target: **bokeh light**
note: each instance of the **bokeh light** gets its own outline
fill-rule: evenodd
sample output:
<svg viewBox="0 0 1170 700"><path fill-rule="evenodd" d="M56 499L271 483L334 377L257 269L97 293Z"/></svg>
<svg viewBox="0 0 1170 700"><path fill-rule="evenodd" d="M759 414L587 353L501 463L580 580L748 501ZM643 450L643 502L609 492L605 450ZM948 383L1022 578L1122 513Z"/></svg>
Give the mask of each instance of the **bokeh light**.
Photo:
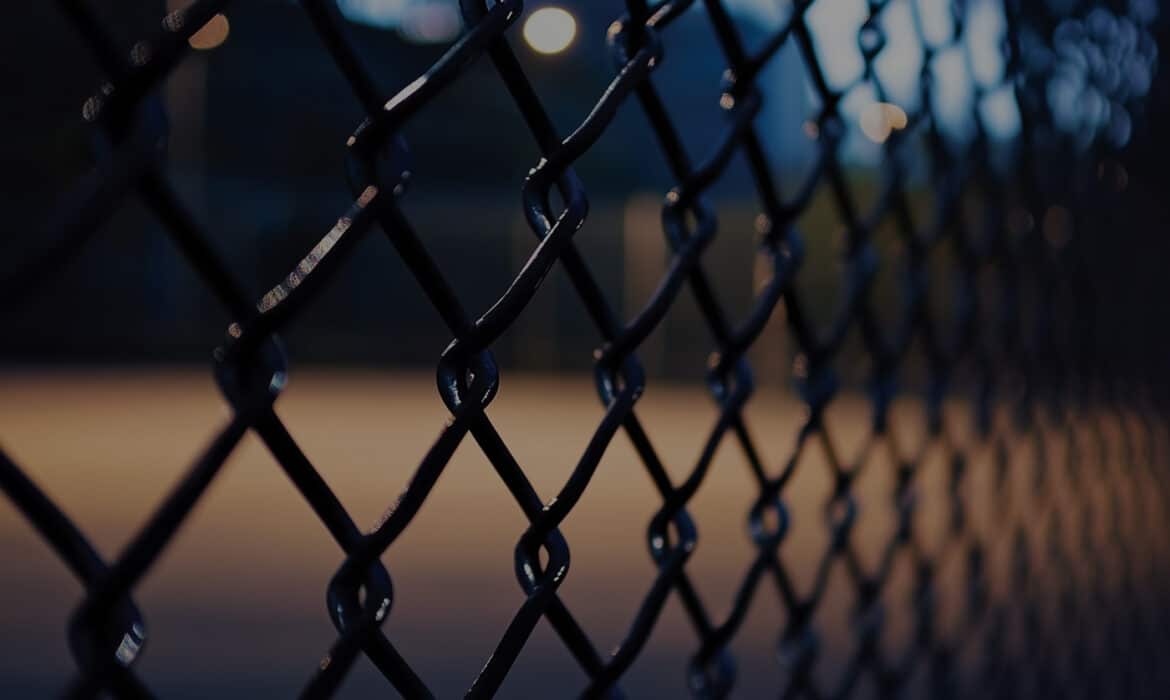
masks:
<svg viewBox="0 0 1170 700"><path fill-rule="evenodd" d="M558 7L543 7L532 13L524 24L523 35L526 41L533 50L543 54L555 54L565 51L576 36L576 20L568 11Z"/></svg>
<svg viewBox="0 0 1170 700"><path fill-rule="evenodd" d="M876 143L884 143L893 131L905 128L908 123L907 115L902 108L894 104L886 102L873 102L862 109L859 120L861 129L867 138Z"/></svg>
<svg viewBox="0 0 1170 700"><path fill-rule="evenodd" d="M409 4L403 11L398 29L403 38L414 43L426 44L447 43L457 38L463 26L457 3L429 1Z"/></svg>
<svg viewBox="0 0 1170 700"><path fill-rule="evenodd" d="M188 41L190 46L197 50L212 50L225 42L229 34L230 26L226 17L221 14L216 14L202 27L191 36Z"/></svg>

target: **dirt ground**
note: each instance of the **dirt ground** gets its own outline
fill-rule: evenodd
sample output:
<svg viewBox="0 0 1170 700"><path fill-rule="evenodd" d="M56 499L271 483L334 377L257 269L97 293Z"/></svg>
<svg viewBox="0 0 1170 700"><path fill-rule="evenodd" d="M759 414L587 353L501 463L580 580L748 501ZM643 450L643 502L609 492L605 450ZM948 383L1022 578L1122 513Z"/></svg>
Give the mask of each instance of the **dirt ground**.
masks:
<svg viewBox="0 0 1170 700"><path fill-rule="evenodd" d="M336 637L325 610L325 586L343 556L260 442L250 434L226 465L181 531L135 592L151 634L138 668L149 685L167 697L264 697L293 695ZM207 371L166 369L9 372L0 377L0 444L85 532L105 558L114 557L229 415ZM417 518L383 556L394 581L396 600L383 629L440 697L460 696L489 655L523 597L513 575L513 548L526 522L490 466L469 438L459 449ZM277 404L279 415L360 526L372 525L397 496L448 416L427 374L317 369L297 372ZM646 525L660 502L625 435L619 432L585 495L563 526L573 559L561 593L602 652L617 646L656 573L646 545ZM74 668L65 643L64 626L83 591L11 505L0 501L0 630L0 697L40 696L59 692ZM603 412L588 377L507 375L489 414L541 495L549 499L568 475ZM756 490L738 446L729 437L721 444L710 474L689 508L699 527L699 545L687 568L715 620L724 616L755 553L745 523ZM676 482L684 478L716 418L714 403L701 387L653 383L636 409ZM783 494L793 520L780 554L799 591L807 590L829 541L823 507L830 488L829 472L820 446L807 450ZM684 697L686 660L698 643L677 599L672 597L648 645L621 685L632 696ZM783 672L773 656L786 616L772 581L764 580L733 646L739 677L738 698L773 694ZM504 697L542 697L552 682L574 695L585 679L548 625L542 622L500 693ZM892 464L875 454L855 485L859 520L852 537L864 565L874 568L894 529ZM803 413L791 394L763 392L748 405L747 421L773 474L788 457ZM818 670L830 678L850 649L853 590L844 566L834 565L816 623L826 644ZM869 427L866 404L859 396L838 398L828 419L840 455L856 454ZM897 561L891 574L884 642L896 647L910 639L909 562ZM941 548L947 501L941 496L923 501L921 536ZM365 696L384 687L380 675L363 659L344 686L349 696ZM924 492L945 493L946 469L928 452L918 477ZM901 407L904 445L920 441L921 408L911 401Z"/></svg>

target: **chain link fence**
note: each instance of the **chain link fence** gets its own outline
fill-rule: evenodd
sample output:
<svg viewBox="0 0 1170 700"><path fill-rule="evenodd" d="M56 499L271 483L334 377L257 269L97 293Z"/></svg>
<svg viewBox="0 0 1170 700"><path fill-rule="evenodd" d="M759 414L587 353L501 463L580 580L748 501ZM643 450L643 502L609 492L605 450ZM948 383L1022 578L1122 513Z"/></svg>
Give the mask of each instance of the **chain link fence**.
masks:
<svg viewBox="0 0 1170 700"><path fill-rule="evenodd" d="M166 172L167 123L159 89L189 51L192 36L230 6L228 0L199 0L164 17L156 33L128 48L85 0L58 0L109 81L84 106L83 115L98 135L93 167L47 216L48 252L0 280L0 298L17 304L72 257L128 199L137 198L159 220L188 263L234 318L214 352L214 375L233 414L125 549L109 562L13 460L0 454L0 487L86 588L66 630L78 670L65 691L72 697L153 695L134 667L147 642L145 611L134 603L135 587L159 558L246 433L258 435L342 551L329 587L327 613L337 630L316 669L306 669L304 696L330 697L362 655L406 698L432 693L394 639L394 584L383 557L412 522L459 445L475 443L529 522L515 543L515 574L524 598L467 694L495 695L541 619L546 620L588 678L586 687L549 687L547 696L621 697L623 675L646 647L668 598L677 597L694 632L694 652L684 673L695 697L725 697L736 689L736 662L729 650L756 596L775 596L786 618L776 637L782 697L1164 697L1170 685L1162 655L1169 648L1167 435L1156 346L1134 361L1142 330L1099 321L1100 298L1108 299L1092 255L1107 243L1117 196L1111 154L1126 143L1144 92L1132 66L1153 69L1152 4L994 2L1005 23L995 74L980 69L968 36L974 3L869 2L856 42L864 67L853 85L834 86L808 18L825 0L791 2L781 28L750 50L723 0L617 1L606 40L616 69L610 85L567 137L556 130L539 95L509 44L525 9L519 0L462 0L464 33L426 72L393 91L366 64L333 0L302 0L301 7L366 115L345 146L353 204L281 283L253 303ZM358 240L384 235L451 333L438 362L436 388L451 417L390 510L368 530L355 523L273 409L290 369L279 337L343 270ZM542 155L523 184L523 215L533 235L528 261L492 303L465 307L406 212L412 165L401 128L478 61L490 61ZM596 328L593 372L604 415L556 494L538 494L508 445L532 436L500 434L487 411L502 382L492 345L515 323L559 263ZM677 184L665 194L660 218L671 255L652 294L633 317L623 319L573 241L587 220L588 194L572 166L597 143L620 109L641 110L656 136L644 156L665 158ZM616 650L601 651L557 591L569 572L570 544L560 532L617 434L626 434L662 499L647 506L646 545L657 571ZM684 480L672 480L637 410L647 380L637 352L683 294L693 295L712 343L703 376L719 412ZM687 566L702 527L687 511L723 443L735 445L757 488L746 521L756 554L744 569L724 573L740 583L732 601L704 601ZM711 107L724 116L705 153L691 154L653 76L666 57L660 38L686 12L702 13L720 43L726 80ZM781 196L780 174L761 146L760 104L787 98L761 89L758 74L786 46L798 51L817 107L804 126L817 151L813 166ZM791 452L781 464L767 464L746 422L756 381L746 356L767 326L782 325L794 349L794 388L806 408ZM814 452L824 455L834 487L823 507L829 538L806 587L796 585L785 551L792 507L786 487ZM800 289L805 239L832 232L802 229L801 221L817 195L827 195L842 226L843 272L831 316ZM734 318L705 268L716 235L751 246L767 273L747 314ZM866 361L869 426L859 451L845 451L824 416L841 390L840 363L855 339ZM852 591L850 656L829 683L815 672L823 645L815 619L836 568L846 570ZM897 106L880 68L890 42L884 14L907 4L923 58L912 102ZM853 124L842 103L860 85L874 98L861 114L861 127L879 153L880 190L866 203L855 194L843 155ZM707 195L739 155L746 161L759 205L754 231L723 231ZM862 508L894 510L897 526L876 557L861 557L855 525ZM917 368L923 377L920 439L904 440L894 407ZM953 127L942 113L950 108L943 62L958 63L975 96ZM1006 99L1018 121L1010 140L989 136L989 103ZM892 494L857 494L859 474L892 464ZM897 560L913 563L904 608L885 603ZM911 641L894 654L879 640L892 617L912 620ZM962 605L941 605L939 578L958 571ZM877 255L878 231L893 230L900 244L896 257ZM874 290L881 271L896 270L896 294L886 299ZM922 483L927 461L946 465L941 488ZM940 525L924 527L918 514L925 502L945 513ZM925 196L909 184L915 168L928 173ZM991 485L982 501L972 494L979 478ZM912 202L929 196L925 216Z"/></svg>

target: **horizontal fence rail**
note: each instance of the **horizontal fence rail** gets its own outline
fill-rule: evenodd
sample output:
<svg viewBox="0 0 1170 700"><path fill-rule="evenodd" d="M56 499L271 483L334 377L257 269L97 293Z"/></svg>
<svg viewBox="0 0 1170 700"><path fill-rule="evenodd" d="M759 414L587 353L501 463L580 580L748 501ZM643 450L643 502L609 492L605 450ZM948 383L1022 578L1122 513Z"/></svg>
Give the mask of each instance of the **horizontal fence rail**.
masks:
<svg viewBox="0 0 1170 700"><path fill-rule="evenodd" d="M1139 4L988 2L1004 20L996 75L977 69L967 21L976 2L908 2L921 58L913 105L895 106L879 65L891 44L883 17L895 1L870 0L856 41L864 67L856 83L842 88L829 79L809 16L822 0L793 0L779 29L750 49L724 0L613 0L615 20L605 36L615 69L611 82L569 134L558 131L546 108L558 95L538 92L510 44L526 7L518 0L461 0L464 32L426 72L391 88L368 66L333 0L300 0L303 11L365 115L344 147L353 202L287 276L258 301L248 298L193 207L185 202L166 171L168 124L159 89L188 54L191 36L233 5L227 0L198 0L165 16L154 34L128 47L86 0L57 0L108 81L82 108L96 137L92 171L77 180L46 219L47 252L0 279L0 298L17 304L75 255L129 199L144 204L234 321L214 345L214 375L232 414L118 556L103 560L81 530L12 459L0 452L0 488L85 587L66 630L78 671L64 686L69 697L154 695L134 665L150 639L135 591L248 432L261 440L337 544L340 564L327 584L327 614L337 630L318 667L305 669L304 697L330 697L363 655L406 698L433 694L394 637L395 571L382 560L419 512L458 447L470 442L485 456L528 522L512 553L523 599L466 695L496 695L539 622L546 620L588 679L584 687L549 687L547 696L622 697L622 677L648 646L663 608L676 597L693 631L693 653L683 673L695 697L726 697L737 687L732 645L756 597L775 596L785 617L775 636L782 697L857 697L863 684L881 697L1164 697L1170 689L1168 579L1168 440L1161 396L1154 386L1114 380L1108 348L1127 342L1087 313L1098 287L1088 241L1107 234L1115 194L1098 179L1078 191L1071 183L1125 143L1124 123L1143 95L1106 67L1150 59L1155 49ZM274 409L290 368L279 337L344 269L359 240L385 236L451 334L437 362L437 391L451 416L396 501L370 530L356 524ZM413 165L402 129L476 62L490 62L541 155L522 185L522 215L533 236L527 262L496 298L467 307L406 212ZM536 436L503 434L487 411L503 381L492 350L560 264L595 328L594 378L604 414L556 493L538 493L509 446ZM631 318L620 315L574 241L588 233L589 193L573 167L606 132L619 110L640 110L654 132L643 156L665 159L676 184L662 198L661 228L671 254L651 295ZM620 432L629 440L661 499L647 506L646 547L656 572L615 651L601 650L558 590L569 574L571 544L560 532ZM685 294L692 294L711 339L710 362L699 368L718 413L683 480L672 479L637 409L648 380L637 353ZM739 585L731 601L707 601L688 566L703 527L687 510L726 442L749 468L756 490L745 522L756 553L742 570L724 572ZM669 60L662 41L683 13L701 14L715 32L726 76L710 107L723 115L720 131L703 135L707 151L691 154L679 132L689 115L672 112L655 82L655 70ZM791 452L780 464L768 463L746 423L756 382L747 355L766 328L780 325L794 349L793 386L805 409ZM787 96L768 92L756 78L779 53L793 46L801 60L814 104L804 129L816 147L815 161L791 185L763 147L761 105ZM789 483L815 452L828 463L833 488L823 510L829 538L806 589L795 584L785 552L791 509ZM816 196L826 196L842 227L842 274L831 318L800 287L806 238L833 235L801 224ZM843 348L856 340L867 364L868 435L855 453L845 449L824 417L840 391ZM825 603L830 570L844 569L852 591L852 652L830 684L815 672L823 645L814 615ZM733 314L706 269L717 235L752 247L765 274L747 313ZM861 125L880 146L878 195L862 202L848 177L846 96L860 85L873 94ZM758 207L754 231L723 230L709 195L737 157L746 162ZM855 528L859 508L892 508L898 525L870 568L859 555ZM923 371L921 440L902 440L893 405L907 395L914 354ZM1114 107L1106 119L1070 117L1059 93L1073 75ZM958 61L975 95L956 128L945 120L946 61ZM977 470L991 471L991 526L972 526L970 484ZM893 492L866 503L853 486L879 460L892 466ZM987 103L1006 97L1019 121L1009 139L989 135ZM906 606L894 610L883 596L899 559L913 563ZM937 593L942 570L960 570L965 602L959 610L941 610ZM912 619L911 643L894 655L878 641L892 617ZM915 514L925 501L941 504L945 533L924 533ZM893 269L900 280L893 308L873 291L877 275ZM928 491L920 478L927 459L946 465L946 488ZM897 233L898 257L879 256L875 240L883 226ZM926 173L930 207L918 212L913 172Z"/></svg>

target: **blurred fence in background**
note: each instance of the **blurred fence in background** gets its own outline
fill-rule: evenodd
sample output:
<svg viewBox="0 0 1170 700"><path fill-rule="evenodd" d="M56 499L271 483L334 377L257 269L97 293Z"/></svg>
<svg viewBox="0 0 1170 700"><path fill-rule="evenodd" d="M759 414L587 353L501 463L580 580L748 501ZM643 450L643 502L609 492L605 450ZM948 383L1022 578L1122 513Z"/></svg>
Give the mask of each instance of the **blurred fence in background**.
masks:
<svg viewBox="0 0 1170 700"><path fill-rule="evenodd" d="M582 4L542 27L518 0L408 3L306 1L240 5L211 0L126 22L143 41L125 41L109 16L130 11L64 0L34 11L33 29L83 40L16 80L29 104L96 66L107 81L84 104L94 166L49 204L39 174L60 181L73 162L58 150L37 167L12 168L13 226L39 235L15 239L0 281L9 360L184 360L214 345L215 377L232 415L122 552L108 562L13 458L0 456L0 487L85 585L66 632L78 668L69 695L150 696L136 665L150 612L133 602L138 587L246 435L258 436L345 554L326 595L336 634L317 669L306 669L305 696L332 696L363 657L404 697L427 696L435 687L396 640L393 577L427 575L394 567L392 554L462 444L477 446L528 521L511 554L522 597L467 691L477 698L498 692L540 623L550 624L585 680L543 679L542 695L617 696L670 600L680 603L694 642L682 674L694 696L724 697L743 684L730 649L758 597L778 602L776 691L787 697L1163 697L1170 683L1160 657L1169 647L1165 329L1150 302L1164 289L1157 157L1123 156L1126 146L1163 143L1144 117L1159 62L1155 3L1024 3L1011 0L753 3L716 0ZM414 469L401 496L371 530L360 530L275 409L288 377L284 332L294 358L416 364L438 357L438 395L450 414L436 443L415 456L384 446ZM563 599L571 542L562 534L621 432L659 495L645 510L652 575L613 653L601 651L586 616ZM539 493L514 447L543 435L500 431L487 411L502 383L500 368L592 368L604 413L583 448L565 445L559 487ZM747 522L751 561L719 573L736 588L729 600L709 601L688 564L704 526L690 508L726 443L739 451L753 483ZM717 410L689 463L671 468L637 409L648 377L702 378ZM757 377L790 376L802 409L761 429L796 433L783 458L769 461L750 427ZM603 16L610 78L599 80L596 60L527 60L509 47L520 26L539 51L542 31L600 45ZM816 468L829 486L816 505L825 542L813 557L793 554L792 513L805 505L789 485ZM341 115L359 125L343 145L352 200L341 203L318 139ZM410 51L348 21L392 22L390 5L415 8L412 23L393 19L402 36L454 44ZM819 618L829 609L848 613L848 635L829 639ZM842 387L865 391L866 404L833 421ZM890 515L881 537L859 523L867 510ZM53 150L33 137L13 150L33 157ZM5 140L36 124L36 104ZM913 630L898 644L888 638L900 622ZM320 110L316 100L347 100L345 108ZM880 469L885 486L858 487Z"/></svg>

